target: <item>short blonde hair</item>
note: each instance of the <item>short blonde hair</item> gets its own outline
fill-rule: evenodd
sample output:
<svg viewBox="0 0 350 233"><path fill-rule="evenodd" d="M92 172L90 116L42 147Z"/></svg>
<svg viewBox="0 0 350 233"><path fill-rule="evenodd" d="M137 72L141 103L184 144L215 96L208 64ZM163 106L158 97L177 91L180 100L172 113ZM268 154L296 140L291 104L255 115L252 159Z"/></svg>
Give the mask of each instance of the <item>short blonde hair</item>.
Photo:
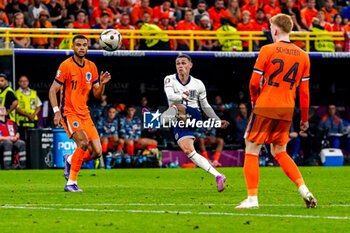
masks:
<svg viewBox="0 0 350 233"><path fill-rule="evenodd" d="M250 17L251 13L247 10L244 10L242 13L242 15L249 15Z"/></svg>
<svg viewBox="0 0 350 233"><path fill-rule="evenodd" d="M270 24L273 24L280 28L283 32L288 33L290 33L293 27L293 23L292 19L289 15L283 14L279 14L274 16L270 19Z"/></svg>

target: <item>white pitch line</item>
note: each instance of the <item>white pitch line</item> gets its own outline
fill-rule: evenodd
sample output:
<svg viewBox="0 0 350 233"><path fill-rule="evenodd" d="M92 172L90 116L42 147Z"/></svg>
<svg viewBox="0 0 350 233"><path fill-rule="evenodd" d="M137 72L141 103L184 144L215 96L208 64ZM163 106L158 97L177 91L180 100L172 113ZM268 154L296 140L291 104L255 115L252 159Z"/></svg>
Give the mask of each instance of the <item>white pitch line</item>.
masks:
<svg viewBox="0 0 350 233"><path fill-rule="evenodd" d="M106 209L100 210L102 209L94 209L72 208L63 208L41 207L36 207L16 206L12 206L7 205L3 206L0 206L0 208L7 209L17 209L40 210L52 210L71 211L94 212L108 212L131 213L144 213L167 214L176 214L199 215L213 215L236 216L244 216L267 217L291 218L306 218L321 219L344 220L350 220L350 217L346 216L345 217L337 216L323 216L301 215L291 215L269 214L261 214L239 213L215 212L203 212L181 211L177 211L155 210L124 210Z"/></svg>
<svg viewBox="0 0 350 233"><path fill-rule="evenodd" d="M42 205L49 206L99 206L234 206L240 204L238 203L230 203L232 204L226 203L221 204L207 203L154 203L83 203L79 204L75 203L59 203L55 204L51 203L44 204L46 203L39 203L35 204L14 204L17 206L38 206ZM259 204L260 206L275 207L292 207L305 206L305 204ZM326 205L328 204L320 205L319 203L318 207L350 207L350 204L332 204Z"/></svg>

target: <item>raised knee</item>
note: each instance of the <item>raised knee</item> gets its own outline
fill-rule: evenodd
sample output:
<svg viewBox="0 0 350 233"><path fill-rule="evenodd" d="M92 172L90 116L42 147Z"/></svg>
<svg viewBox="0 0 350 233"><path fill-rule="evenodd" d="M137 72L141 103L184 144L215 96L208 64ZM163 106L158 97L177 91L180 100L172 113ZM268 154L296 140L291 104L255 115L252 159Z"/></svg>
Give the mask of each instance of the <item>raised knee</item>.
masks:
<svg viewBox="0 0 350 233"><path fill-rule="evenodd" d="M95 152L99 158L102 154L102 147L99 147L95 149Z"/></svg>
<svg viewBox="0 0 350 233"><path fill-rule="evenodd" d="M100 158L102 154L102 150L98 151L96 151L96 155L95 153L94 159L96 159Z"/></svg>
<svg viewBox="0 0 350 233"><path fill-rule="evenodd" d="M183 151L186 155L188 155L192 153L192 150L189 148L184 148Z"/></svg>
<svg viewBox="0 0 350 233"><path fill-rule="evenodd" d="M151 143L153 145L158 146L158 142L156 140L152 140Z"/></svg>

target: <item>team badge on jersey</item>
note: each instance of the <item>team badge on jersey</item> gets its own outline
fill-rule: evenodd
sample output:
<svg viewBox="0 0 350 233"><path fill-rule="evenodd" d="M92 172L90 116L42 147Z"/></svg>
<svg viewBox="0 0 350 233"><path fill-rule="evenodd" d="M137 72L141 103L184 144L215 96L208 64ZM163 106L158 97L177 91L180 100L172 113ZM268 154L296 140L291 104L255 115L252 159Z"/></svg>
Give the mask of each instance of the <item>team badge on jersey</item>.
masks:
<svg viewBox="0 0 350 233"><path fill-rule="evenodd" d="M74 124L72 124L74 128L78 128L79 127L79 123L76 121L74 122L72 123Z"/></svg>
<svg viewBox="0 0 350 233"><path fill-rule="evenodd" d="M92 78L92 74L89 72L87 72L86 75L86 79L89 83Z"/></svg>

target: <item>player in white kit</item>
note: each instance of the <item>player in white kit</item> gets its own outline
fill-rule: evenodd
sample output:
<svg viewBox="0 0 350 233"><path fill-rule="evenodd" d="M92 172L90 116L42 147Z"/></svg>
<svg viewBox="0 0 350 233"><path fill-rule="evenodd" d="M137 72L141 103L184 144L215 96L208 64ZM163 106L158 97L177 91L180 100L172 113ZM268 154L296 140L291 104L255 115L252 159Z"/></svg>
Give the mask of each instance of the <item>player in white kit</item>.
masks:
<svg viewBox="0 0 350 233"><path fill-rule="evenodd" d="M170 107L161 115L161 122L163 125L171 121L183 121L190 120L201 121L201 109L211 121L216 123L215 125L225 129L229 124L229 122L220 119L209 104L207 100L205 87L202 81L191 76L190 75L190 70L192 67L192 60L190 56L181 53L176 59L176 65L177 73L175 74L166 76L164 80L164 88L167 98ZM195 137L193 133L194 128L188 127L180 127L178 123L173 129L176 140L183 152L199 167L216 177L217 189L220 192L224 190L224 184L226 180L226 177L218 172L215 168L211 166L208 160L196 152L194 145L194 141Z"/></svg>

